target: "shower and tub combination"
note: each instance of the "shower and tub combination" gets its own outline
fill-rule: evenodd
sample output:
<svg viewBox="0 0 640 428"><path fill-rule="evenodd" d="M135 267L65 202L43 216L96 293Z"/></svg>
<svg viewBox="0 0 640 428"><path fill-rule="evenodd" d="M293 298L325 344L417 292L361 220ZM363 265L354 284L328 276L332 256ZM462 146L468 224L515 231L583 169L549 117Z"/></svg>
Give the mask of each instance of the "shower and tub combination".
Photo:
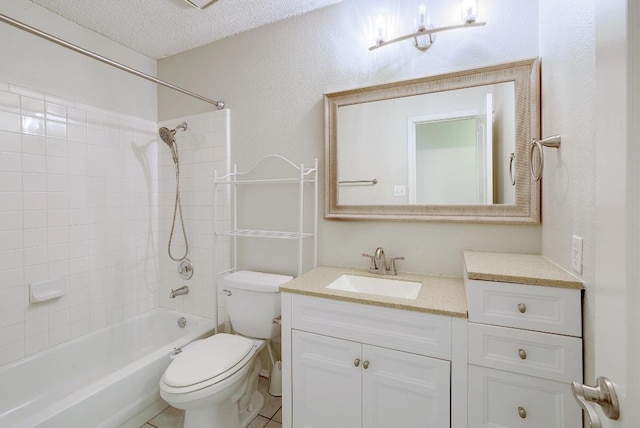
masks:
<svg viewBox="0 0 640 428"><path fill-rule="evenodd" d="M138 428L167 405L159 396L159 380L180 349L186 349L191 342L211 335L215 330L215 322L211 319L160 308L156 308L139 315L41 351L0 367L0 426L16 428L49 427L98 427L102 428L125 427ZM179 193L180 161L175 138L176 133L187 129L186 122L171 129L163 128L159 130L161 140L169 147L176 171L176 193L173 222L169 239L168 251L170 259L180 262L180 274L187 276L193 275L193 269L187 258L189 247L183 219ZM213 105L220 111L225 103L204 97L143 73L48 34L0 13L0 21L111 66ZM174 254L172 244L178 214L185 245L184 254ZM185 293L186 289L171 290L174 296Z"/></svg>
<svg viewBox="0 0 640 428"><path fill-rule="evenodd" d="M0 402L0 426L16 428L81 427L110 428L117 427L138 428L166 407L159 394L159 380L171 361L170 356L193 341L210 335L214 327L213 320L184 314L174 311L158 308L130 319L43 351L0 368L0 384L5 392L11 389L11 394L2 394L3 398ZM180 327L179 319L186 319L185 323Z"/></svg>

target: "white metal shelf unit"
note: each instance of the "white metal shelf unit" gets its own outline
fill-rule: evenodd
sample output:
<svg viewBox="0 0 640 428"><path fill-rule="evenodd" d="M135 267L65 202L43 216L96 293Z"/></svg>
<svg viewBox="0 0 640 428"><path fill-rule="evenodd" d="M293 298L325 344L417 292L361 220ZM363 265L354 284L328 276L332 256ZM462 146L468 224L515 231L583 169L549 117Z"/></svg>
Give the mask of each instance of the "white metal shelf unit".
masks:
<svg viewBox="0 0 640 428"><path fill-rule="evenodd" d="M244 172L239 172L234 164L233 172L219 177L216 170L214 174L214 206L217 206L218 186L223 185L230 187L229 197L231 202L231 218L230 231L218 231L218 222L215 222L215 236L228 236L232 238L232 267L230 271L237 270L237 251L236 238L243 237L298 240L297 276L302 275L304 239L313 238L313 267L317 267L317 237L318 221L317 217L318 205L318 184L317 180L318 166L318 160L315 159L313 168L305 168L303 164L298 165L280 155L268 155L259 160L252 168ZM286 185L297 184L298 196L298 215L297 230L293 231L265 230L238 228L237 187L243 185ZM296 176L288 178L273 178L261 179L249 178L262 163L270 159L281 160L287 167L291 167ZM305 184L311 184L313 201L313 231L305 231L305 212L304 208Z"/></svg>

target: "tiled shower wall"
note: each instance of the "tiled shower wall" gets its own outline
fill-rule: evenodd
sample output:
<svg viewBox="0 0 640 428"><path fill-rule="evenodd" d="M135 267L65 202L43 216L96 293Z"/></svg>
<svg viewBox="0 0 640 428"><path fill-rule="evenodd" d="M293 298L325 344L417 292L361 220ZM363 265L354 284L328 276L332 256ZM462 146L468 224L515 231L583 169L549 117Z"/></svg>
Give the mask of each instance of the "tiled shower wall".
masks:
<svg viewBox="0 0 640 428"><path fill-rule="evenodd" d="M189 280L182 280L177 273L178 262L169 259L167 247L173 218L176 186L175 166L168 147L159 143L159 226L160 294L159 299L161 306L214 319L215 308L218 304L218 322L222 325L225 321L224 299L220 291L216 293L216 274L228 270L230 265L229 239L219 238L214 249L214 218L217 223L218 230L228 230L229 219L226 189L218 189L217 205L214 205L214 172L224 176L229 169L230 125L230 110L223 110L214 112L173 119L158 125L173 129L182 122L187 122L187 131L178 130L175 135L180 159L180 191L182 207L189 248L188 257L194 265L194 276ZM178 212L172 243L172 255L176 257L184 255L185 246ZM189 294L169 299L170 290L184 285L189 286Z"/></svg>
<svg viewBox="0 0 640 428"><path fill-rule="evenodd" d="M157 130L156 123L53 97L27 89L0 82L0 366L12 361L133 316L158 305L157 256L157 239L155 235L157 220ZM66 296L44 303L29 304L29 283L59 278L66 278L68 291Z"/></svg>

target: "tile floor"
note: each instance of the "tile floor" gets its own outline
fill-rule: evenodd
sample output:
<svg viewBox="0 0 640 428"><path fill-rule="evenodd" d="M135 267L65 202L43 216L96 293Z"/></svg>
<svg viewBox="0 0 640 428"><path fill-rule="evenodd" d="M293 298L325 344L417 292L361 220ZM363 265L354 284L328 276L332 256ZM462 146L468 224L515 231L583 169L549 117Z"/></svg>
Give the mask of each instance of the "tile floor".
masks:
<svg viewBox="0 0 640 428"><path fill-rule="evenodd" d="M268 394L268 379L261 377L259 379L258 388L265 398L265 405L263 409L255 419L249 424L247 428L282 428L282 416L281 397L275 397ZM140 428L182 428L184 419L184 411L173 408L169 406L162 412L157 415Z"/></svg>

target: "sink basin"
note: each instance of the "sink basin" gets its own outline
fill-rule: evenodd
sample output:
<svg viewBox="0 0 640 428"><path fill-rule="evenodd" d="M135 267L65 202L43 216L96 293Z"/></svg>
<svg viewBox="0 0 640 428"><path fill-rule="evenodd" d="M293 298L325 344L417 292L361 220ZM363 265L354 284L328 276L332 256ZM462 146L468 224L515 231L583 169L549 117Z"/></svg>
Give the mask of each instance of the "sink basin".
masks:
<svg viewBox="0 0 640 428"><path fill-rule="evenodd" d="M422 283L416 282L393 279L371 277L343 274L324 288L330 289L383 296L410 299L416 299L420 290Z"/></svg>

